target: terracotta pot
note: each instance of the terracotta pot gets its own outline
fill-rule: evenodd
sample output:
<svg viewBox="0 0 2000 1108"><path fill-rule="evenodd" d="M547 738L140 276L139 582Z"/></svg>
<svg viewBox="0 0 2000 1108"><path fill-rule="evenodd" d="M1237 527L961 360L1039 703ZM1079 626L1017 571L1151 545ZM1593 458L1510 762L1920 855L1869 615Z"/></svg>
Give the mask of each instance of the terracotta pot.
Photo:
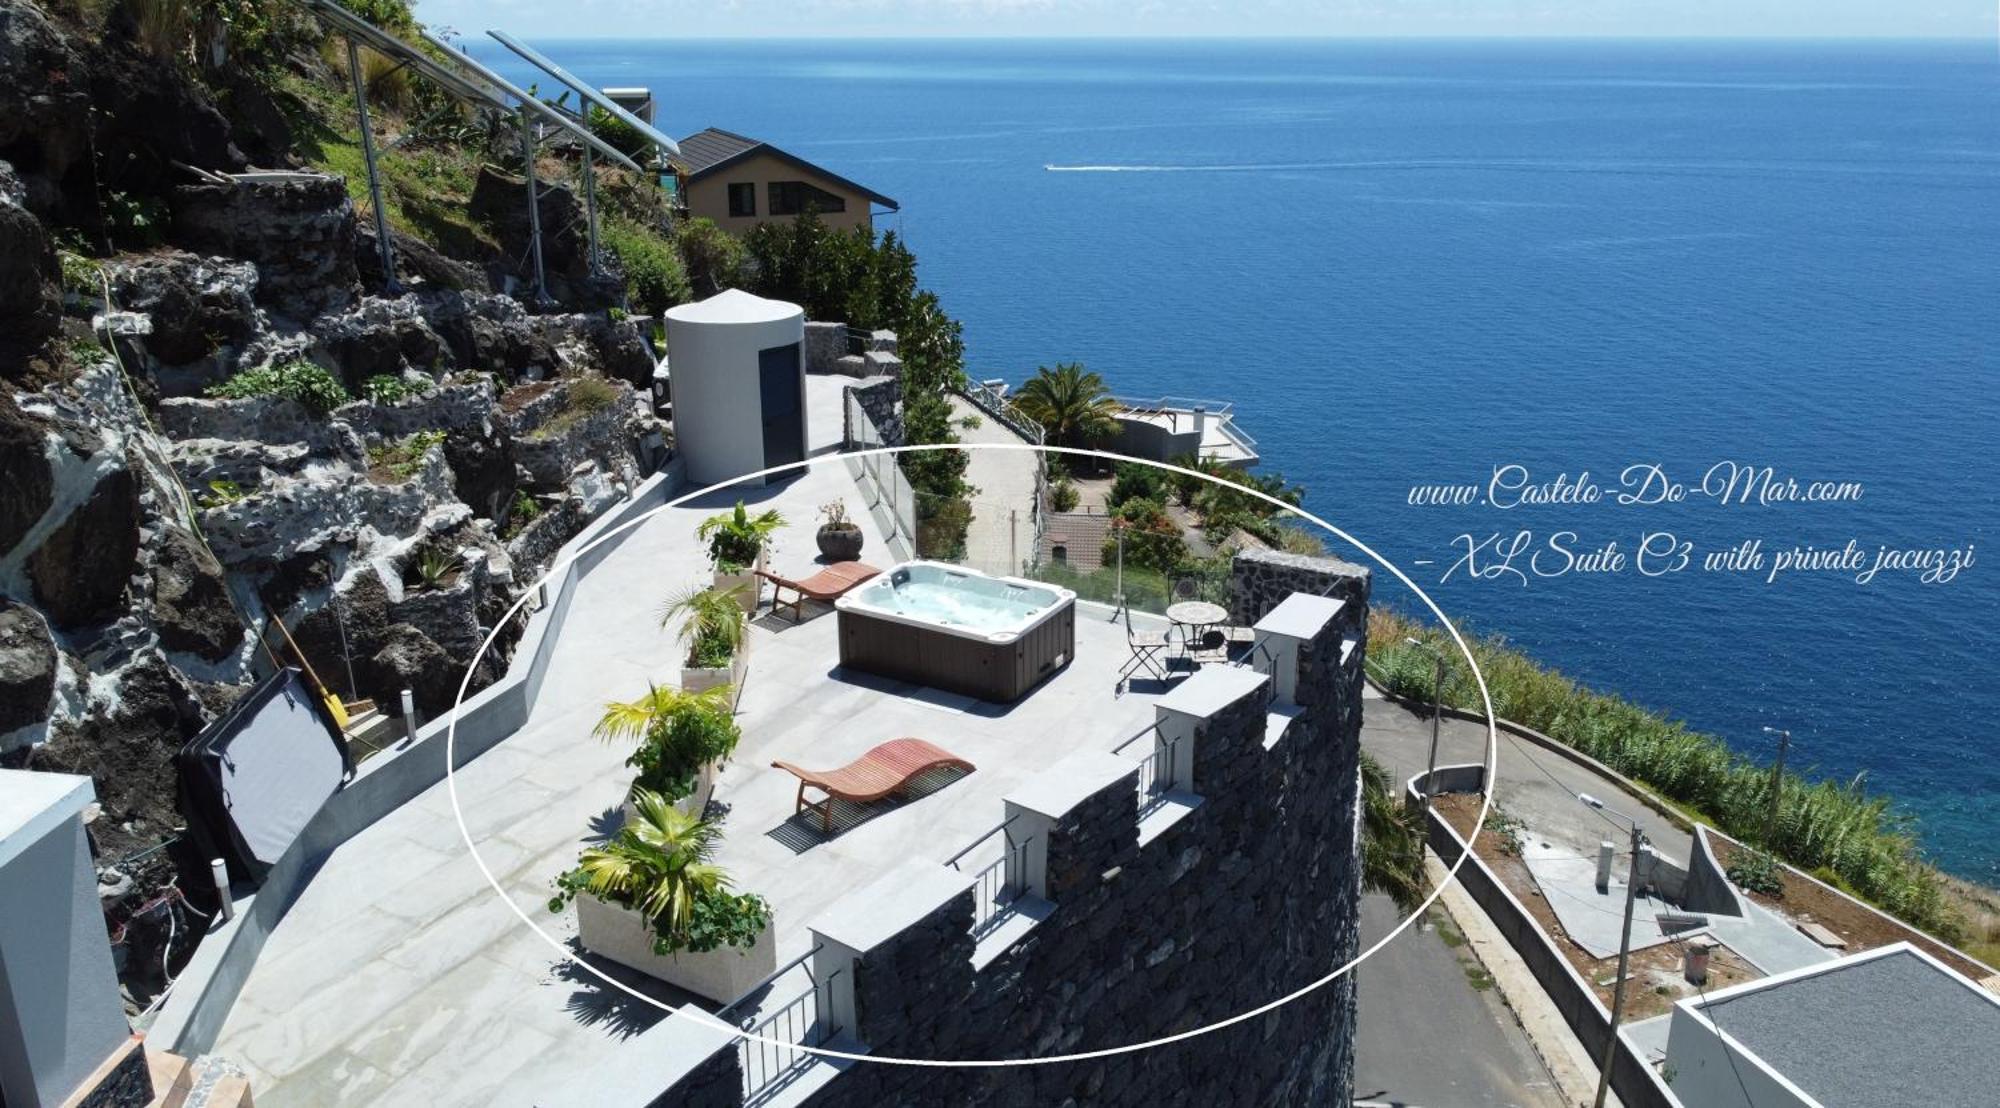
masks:
<svg viewBox="0 0 2000 1108"><path fill-rule="evenodd" d="M858 526L851 525L845 529L820 528L816 533L816 542L823 557L833 562L858 560L864 544L864 534Z"/></svg>

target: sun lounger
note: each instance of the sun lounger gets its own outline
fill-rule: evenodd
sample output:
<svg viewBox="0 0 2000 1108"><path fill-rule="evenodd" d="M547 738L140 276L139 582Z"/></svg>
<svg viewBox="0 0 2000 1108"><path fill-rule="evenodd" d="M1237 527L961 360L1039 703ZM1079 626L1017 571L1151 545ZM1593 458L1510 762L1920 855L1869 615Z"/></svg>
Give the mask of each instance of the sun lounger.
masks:
<svg viewBox="0 0 2000 1108"><path fill-rule="evenodd" d="M808 770L784 761L773 761L773 766L793 774L800 780L795 814L811 810L821 815L823 833L831 833L832 801L836 798L857 804L873 802L905 788L918 777L936 768L955 767L971 773L974 765L922 739L904 737L881 743L848 765L829 771ZM825 793L827 798L816 802L807 800L804 792L809 785Z"/></svg>
<svg viewBox="0 0 2000 1108"><path fill-rule="evenodd" d="M801 621L803 603L807 600L829 603L861 584L879 575L881 570L857 561L837 562L806 578L796 580L764 570L757 570L756 575L773 583L773 610L789 604L793 611L795 623ZM792 590L796 596L788 603L781 598L783 590Z"/></svg>

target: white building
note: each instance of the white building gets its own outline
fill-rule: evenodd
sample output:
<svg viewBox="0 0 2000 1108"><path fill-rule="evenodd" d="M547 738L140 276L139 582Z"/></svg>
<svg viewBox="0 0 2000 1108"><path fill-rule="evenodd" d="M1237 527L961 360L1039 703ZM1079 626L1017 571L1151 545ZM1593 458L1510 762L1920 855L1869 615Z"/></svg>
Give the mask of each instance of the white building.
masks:
<svg viewBox="0 0 2000 1108"><path fill-rule="evenodd" d="M676 448L686 461L689 480L698 487L722 483L759 470L804 461L808 449L805 405L804 312L800 306L731 289L699 302L677 306L665 313Z"/></svg>
<svg viewBox="0 0 2000 1108"><path fill-rule="evenodd" d="M1663 1076L1685 1108L1878 1108L1889 1104L1966 1108L2000 1103L2000 999L1907 941L1679 1001L1672 1015Z"/></svg>

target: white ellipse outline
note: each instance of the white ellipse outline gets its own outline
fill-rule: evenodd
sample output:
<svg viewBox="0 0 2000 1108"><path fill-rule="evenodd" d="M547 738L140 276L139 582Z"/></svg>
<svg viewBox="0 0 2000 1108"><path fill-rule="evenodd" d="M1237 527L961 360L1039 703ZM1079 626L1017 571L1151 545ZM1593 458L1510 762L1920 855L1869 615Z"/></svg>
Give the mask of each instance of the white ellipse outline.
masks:
<svg viewBox="0 0 2000 1108"><path fill-rule="evenodd" d="M1465 850L1414 912L1373 945L1324 976L1260 1006L1220 1020L1151 1040L1059 1055L1004 1059L923 1059L860 1053L794 1043L729 1026L694 1004L673 1007L622 983L584 960L538 926L507 893L489 869L471 837L459 803L454 770L456 724L475 668L501 631L550 578L605 541L648 520L660 512L751 480L845 459L936 450L1015 450L1105 458L1117 463L1135 463L1192 476L1252 496L1307 519L1366 554L1417 595L1448 632L1471 671L1485 709L1488 743L1485 767L1488 785L1475 826L1482 826L1492 806L1493 783L1497 766L1497 719L1483 672L1457 627L1415 581L1372 548L1309 511L1258 490L1180 466L1087 449L1043 445L954 443L911 445L830 453L756 471L687 493L603 533L581 549L551 565L495 623L468 666L449 717L445 738L445 780L455 822L472 858L493 891L514 914L564 960L613 987L670 1015L686 1011L702 1017L701 1023L739 1041L762 1043L829 1059L890 1065L960 1068L1036 1066L1085 1061L1142 1051L1187 1040L1256 1018L1333 983L1381 949L1427 912L1472 853Z"/></svg>

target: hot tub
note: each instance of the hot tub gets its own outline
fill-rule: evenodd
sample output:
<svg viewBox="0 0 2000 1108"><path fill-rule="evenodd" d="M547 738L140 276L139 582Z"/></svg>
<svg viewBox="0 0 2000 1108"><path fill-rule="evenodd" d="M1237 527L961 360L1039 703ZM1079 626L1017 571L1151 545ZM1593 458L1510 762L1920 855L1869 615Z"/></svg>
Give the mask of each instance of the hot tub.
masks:
<svg viewBox="0 0 2000 1108"><path fill-rule="evenodd" d="M1068 663L1075 650L1075 593L1024 579L994 577L945 563L912 560L899 566L836 601L841 666L1002 703L1012 701Z"/></svg>

